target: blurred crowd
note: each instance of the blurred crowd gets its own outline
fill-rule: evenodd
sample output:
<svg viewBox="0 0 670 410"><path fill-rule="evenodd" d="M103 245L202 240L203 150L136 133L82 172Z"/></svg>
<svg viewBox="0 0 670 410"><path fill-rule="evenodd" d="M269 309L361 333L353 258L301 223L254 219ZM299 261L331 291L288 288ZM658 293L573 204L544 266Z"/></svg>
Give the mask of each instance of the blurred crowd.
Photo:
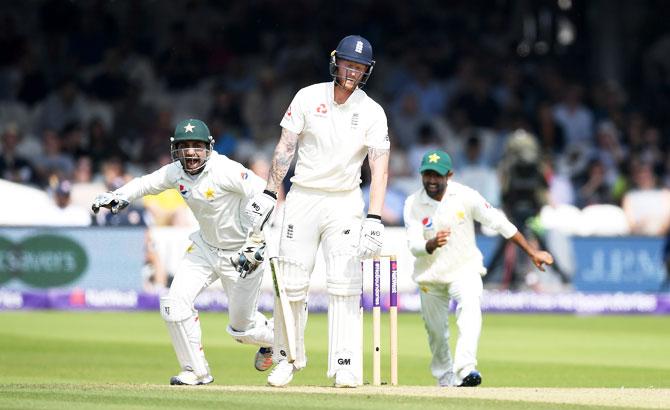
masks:
<svg viewBox="0 0 670 410"><path fill-rule="evenodd" d="M512 177L509 156L514 150L513 135L527 135L523 151L533 152L533 172L537 173L528 195L541 191L534 212L546 207L544 224L564 225L565 215L582 215L574 221L595 220L580 213L596 206L607 226L583 232L584 224L576 221L572 233L666 235L670 226L670 125L666 114L670 104L670 36L660 31L625 58L635 75L604 79L589 64L589 25L584 16L590 10L580 1L571 10L558 8L558 2L542 1L552 19L572 19L578 35L575 43L550 41L529 51L523 49L523 2L454 2L447 7L437 1L389 2L378 0L339 3L259 1L240 2L188 1L162 2L50 1L4 2L0 8L0 133L0 178L51 192L58 208L88 208L95 193L114 189L132 178L170 162L169 139L178 120L190 117L206 120L216 141L215 149L266 176L272 151L280 133L279 123L296 90L313 82L328 81L328 55L342 35L356 33L370 38L378 61L366 90L386 109L392 146L389 185L383 218L387 225L402 225L403 200L421 185L417 166L426 149L441 148L452 154L456 179L477 189L494 205L511 210L520 196L512 192L523 178ZM106 214L68 219L72 224L186 226L194 222L177 191L149 197L118 217ZM638 7L654 11L651 3L640 2Z"/></svg>

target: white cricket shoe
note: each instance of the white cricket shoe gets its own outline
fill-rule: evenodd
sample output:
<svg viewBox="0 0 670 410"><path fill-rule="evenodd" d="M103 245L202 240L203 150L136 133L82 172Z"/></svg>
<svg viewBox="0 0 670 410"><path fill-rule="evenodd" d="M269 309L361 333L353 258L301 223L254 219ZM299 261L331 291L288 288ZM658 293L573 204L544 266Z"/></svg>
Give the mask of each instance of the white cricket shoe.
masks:
<svg viewBox="0 0 670 410"><path fill-rule="evenodd" d="M277 387L282 387L287 385L292 381L293 375L297 370L292 363L290 363L286 360L281 360L275 367L269 375L268 374L267 382L270 386Z"/></svg>
<svg viewBox="0 0 670 410"><path fill-rule="evenodd" d="M441 376L438 380L438 386L443 387L452 387L457 385L455 381L455 374L451 371L450 371Z"/></svg>
<svg viewBox="0 0 670 410"><path fill-rule="evenodd" d="M196 376L194 372L186 370L179 373L178 375L171 377L170 381L170 385L204 385L212 383L214 379L210 374L200 377Z"/></svg>
<svg viewBox="0 0 670 410"><path fill-rule="evenodd" d="M359 385L353 373L347 370L338 370L335 376L335 387L340 388L355 388Z"/></svg>

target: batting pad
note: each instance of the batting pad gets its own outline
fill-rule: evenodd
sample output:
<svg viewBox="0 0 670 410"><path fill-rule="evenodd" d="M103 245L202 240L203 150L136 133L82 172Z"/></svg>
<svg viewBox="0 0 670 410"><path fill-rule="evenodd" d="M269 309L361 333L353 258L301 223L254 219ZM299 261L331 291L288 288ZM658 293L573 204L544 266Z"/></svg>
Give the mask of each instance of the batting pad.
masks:
<svg viewBox="0 0 670 410"><path fill-rule="evenodd" d="M272 258L274 267L281 276L287 297L289 301L304 301L306 298L309 285L309 274L306 270L303 265L295 260L283 256Z"/></svg>
<svg viewBox="0 0 670 410"><path fill-rule="evenodd" d="M362 376L360 371L362 358L361 331L362 331L360 309L360 296L345 296L329 295L328 324L329 322L329 347L328 368L327 377L334 377L339 370L347 370L355 376L358 385L362 385Z"/></svg>
<svg viewBox="0 0 670 410"><path fill-rule="evenodd" d="M160 308L161 314L166 323L167 328L179 363L183 370L190 370L194 372L196 376L201 377L209 374L208 364L205 359L201 346L201 329L197 316L188 304L181 300L168 297L160 297Z"/></svg>
<svg viewBox="0 0 670 410"><path fill-rule="evenodd" d="M256 311L255 318L256 319L251 328L244 331L238 331L234 329L229 325L227 326L226 330L238 343L257 345L263 347L272 347L274 342L274 337L272 321L268 321L262 313Z"/></svg>
<svg viewBox="0 0 670 410"><path fill-rule="evenodd" d="M330 295L349 296L360 295L361 293L363 276L359 259L352 251L336 251L329 254L327 258L327 270L326 274L327 278L327 290Z"/></svg>

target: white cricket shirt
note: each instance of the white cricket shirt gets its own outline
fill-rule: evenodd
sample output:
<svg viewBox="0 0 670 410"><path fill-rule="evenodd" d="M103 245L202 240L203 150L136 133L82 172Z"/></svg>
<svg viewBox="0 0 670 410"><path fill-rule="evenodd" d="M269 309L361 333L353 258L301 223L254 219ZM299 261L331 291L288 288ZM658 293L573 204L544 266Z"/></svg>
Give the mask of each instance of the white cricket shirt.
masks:
<svg viewBox="0 0 670 410"><path fill-rule="evenodd" d="M414 266L413 280L418 284L449 283L462 275L471 274L479 274L483 276L486 272L481 251L476 247L474 221L479 222L498 232L507 239L511 237L517 232L517 228L507 219L503 212L493 207L475 190L450 180L442 200L438 202L430 198L423 188L407 198L404 209L404 217L410 250L416 258ZM450 227L451 231L447 244L436 249L432 254L428 254L425 248L426 241L434 237L438 231Z"/></svg>
<svg viewBox="0 0 670 410"><path fill-rule="evenodd" d="M164 166L151 174L136 178L114 192L128 196L130 201L138 199L145 195L156 194L171 188L176 189L182 196L192 211L199 224L201 237L209 246L230 250L237 250L245 242L250 225L244 213L244 208L249 198L264 190L266 182L240 164L213 151L203 171L194 177L184 171L178 161Z"/></svg>
<svg viewBox="0 0 670 410"><path fill-rule="evenodd" d="M291 179L292 183L302 187L327 191L348 191L359 187L361 167L369 148L390 149L388 134L387 119L382 107L359 89L353 92L344 104L337 104L334 100L334 82L312 84L298 91L285 114L280 124L284 128L299 135L297 159L295 174Z"/></svg>

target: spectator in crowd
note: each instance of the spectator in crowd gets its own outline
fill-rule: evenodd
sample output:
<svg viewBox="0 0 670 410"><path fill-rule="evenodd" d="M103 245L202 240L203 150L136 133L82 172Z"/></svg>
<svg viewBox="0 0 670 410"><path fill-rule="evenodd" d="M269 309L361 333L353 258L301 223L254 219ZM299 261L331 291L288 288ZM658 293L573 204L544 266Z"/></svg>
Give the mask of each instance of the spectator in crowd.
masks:
<svg viewBox="0 0 670 410"><path fill-rule="evenodd" d="M87 102L85 97L81 92L76 78L72 76L66 76L60 80L57 89L48 96L41 105L38 110L39 115L37 119L37 132L41 133L48 129L60 131L68 124L73 123L83 123L87 115Z"/></svg>
<svg viewBox="0 0 670 410"><path fill-rule="evenodd" d="M613 184L617 178L619 173L619 169L627 156L627 152L620 140L620 132L612 121L604 121L599 124L596 132L595 155L601 162L604 168L605 173L605 177L609 184Z"/></svg>
<svg viewBox="0 0 670 410"><path fill-rule="evenodd" d="M37 168L41 185L46 186L54 176L57 180L71 179L72 177L75 165L73 157L64 152L62 138L56 131L49 129L45 129L42 136L43 146L43 155L38 163Z"/></svg>
<svg viewBox="0 0 670 410"><path fill-rule="evenodd" d="M657 178L651 166L646 163L633 164L633 188L624 194L622 206L628 220L632 234L654 236L658 236L667 234L670 227L670 189L658 187Z"/></svg>
<svg viewBox="0 0 670 410"><path fill-rule="evenodd" d="M494 207L498 207L501 203L500 199L501 191L498 175L495 169L487 165L482 156L482 147L480 138L476 135L472 135L466 140L465 147L465 155L462 165L455 165L458 172L455 178L457 182L471 187L481 193Z"/></svg>
<svg viewBox="0 0 670 410"><path fill-rule="evenodd" d="M78 205L72 204L71 198L72 184L69 180L62 180L57 183L53 192L54 200L56 207L53 216L53 221L54 225L63 226L89 226L92 222L92 215L87 209Z"/></svg>
<svg viewBox="0 0 670 410"><path fill-rule="evenodd" d="M555 118L552 109L552 105L547 101L542 101L537 105L535 119L534 128L535 132L539 139L541 147L546 153L555 155L563 152L565 145L565 135L562 127Z"/></svg>
<svg viewBox="0 0 670 410"><path fill-rule="evenodd" d="M16 125L10 124L3 130L1 138L0 165L0 178L15 182L36 185L38 182L38 175L35 169L27 158L24 158L17 153L17 148L20 142L21 136L19 129Z"/></svg>
<svg viewBox="0 0 670 410"><path fill-rule="evenodd" d="M554 107L554 116L557 121L565 132L566 145L577 144L581 144L592 145L594 138L594 122L593 115L590 109L583 104L583 88L577 84L570 84L565 92L562 101Z"/></svg>
<svg viewBox="0 0 670 410"><path fill-rule="evenodd" d="M578 198L577 205L581 208L591 205L598 204L610 204L614 203L613 192L613 188L607 177L605 168L602 162L598 159L592 159L588 165L586 178L582 185L577 190Z"/></svg>
<svg viewBox="0 0 670 410"><path fill-rule="evenodd" d="M274 144L274 139L280 129L276 119L282 116L291 100L291 91L280 81L276 77L276 73L272 67L263 67L258 74L258 82L255 88L245 95L242 105L242 117L244 121L249 127L249 131L253 140L258 147L263 148L270 144Z"/></svg>

